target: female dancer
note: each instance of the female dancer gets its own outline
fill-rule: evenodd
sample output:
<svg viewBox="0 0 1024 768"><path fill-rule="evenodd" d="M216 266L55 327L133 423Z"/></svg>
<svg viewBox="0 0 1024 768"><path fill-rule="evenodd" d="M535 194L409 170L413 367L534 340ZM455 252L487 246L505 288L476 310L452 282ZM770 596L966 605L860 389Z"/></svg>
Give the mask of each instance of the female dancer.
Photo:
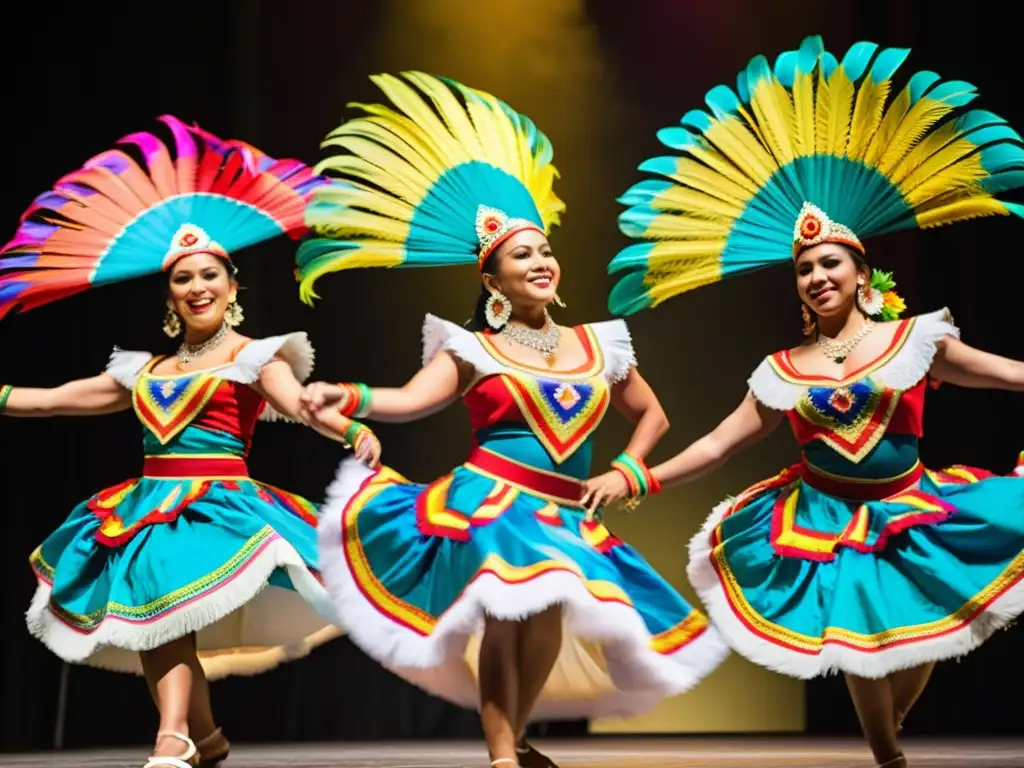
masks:
<svg viewBox="0 0 1024 768"><path fill-rule="evenodd" d="M419 73L373 78L404 114L379 105L337 129L328 139L351 153L321 162L346 178L311 205L309 221L316 231L345 239L308 241L299 249L304 295L323 272L359 266L479 265L483 286L469 330L428 315L424 327L423 368L402 388L370 388L362 384L311 384L303 395L311 413L399 421L415 420L462 399L470 412L475 445L465 463L429 485L413 484L387 467L374 471L348 460L342 464L321 517L320 561L328 589L354 641L384 665L426 690L463 706L478 706L493 766L548 766L552 763L523 740L528 718L629 715L692 686L722 660L726 650L711 628L640 556L583 511L581 502L598 506L606 496L651 485L643 460L669 426L659 403L637 370L628 331L622 320L568 328L555 325L546 308L557 299L561 270L545 235L565 207L552 191L551 146L530 120L488 94ZM636 426L632 439L611 470L584 485L591 461L592 436L611 404Z"/></svg>
<svg viewBox="0 0 1024 768"><path fill-rule="evenodd" d="M248 478L245 460L257 418L298 417L301 383L312 371L313 351L304 333L248 340L233 329L241 320L232 252L283 233L295 238L304 232L303 212L312 190L328 182L294 160L277 161L240 142L223 142L170 116L162 118L175 136L176 160L154 134L138 133L121 140L143 150L147 169L119 149L98 155L36 200L0 261L0 316L15 307L32 308L96 285L164 271L170 288L164 332L185 338L174 357L116 350L103 374L50 389L0 387L0 413L17 417L105 414L133 408L143 426L144 476L101 491L85 502L30 557L39 585L26 618L30 631L65 661L145 674L161 716L156 747L147 767L214 766L226 757L229 747L211 713L207 678L266 670L336 636L335 614L315 571L316 510L307 500ZM380 448L369 430L335 413L317 422L321 433L354 446L359 458L375 465Z"/></svg>
<svg viewBox="0 0 1024 768"><path fill-rule="evenodd" d="M965 654L1024 609L1024 481L962 466L932 472L921 465L918 449L927 381L1024 391L1024 364L963 345L947 310L897 321L904 306L889 275L867 268L862 238L893 229L934 226L984 214L1022 215L1024 208L995 200L994 193L1023 184L1017 168L1024 160L1019 136L990 112L970 111L937 127L936 122L974 97L973 86L919 72L885 110L891 77L909 52L856 44L839 63L814 36L778 59L774 72L757 56L739 77L739 96L720 85L706 97L715 117L696 110L659 137L690 157L656 159L643 166L673 180L641 182L625 195L624 232L661 242L633 245L614 259L609 269L628 272L611 294L612 311L625 314L728 275L790 261L805 316L807 342L765 358L749 380L749 395L715 430L651 472L662 486L694 480L773 431L787 416L801 449L800 462L718 506L690 546L689 577L732 647L758 664L801 679L842 670L871 748L880 765L906 766L895 735L938 660Z"/></svg>

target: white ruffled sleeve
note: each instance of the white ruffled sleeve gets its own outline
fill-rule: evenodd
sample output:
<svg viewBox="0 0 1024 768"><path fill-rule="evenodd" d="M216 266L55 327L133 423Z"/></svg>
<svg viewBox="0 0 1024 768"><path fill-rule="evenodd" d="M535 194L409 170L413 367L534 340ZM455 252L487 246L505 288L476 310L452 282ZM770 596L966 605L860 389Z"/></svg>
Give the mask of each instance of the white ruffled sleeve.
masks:
<svg viewBox="0 0 1024 768"><path fill-rule="evenodd" d="M624 380L628 375L630 370L637 365L637 361L630 334L627 324L622 320L613 320L591 324L590 327L596 336L605 360L604 374L609 383L614 384Z"/></svg>
<svg viewBox="0 0 1024 768"><path fill-rule="evenodd" d="M806 390L805 386L790 382L781 377L771 363L769 358L765 358L758 366L748 380L748 387L751 394L764 405L775 410L786 411L794 409Z"/></svg>
<svg viewBox="0 0 1024 768"><path fill-rule="evenodd" d="M220 378L244 384L250 384L258 382L262 368L276 357L281 359L287 363L298 381L302 383L308 379L312 372L315 360L315 352L304 331L283 335L251 340L240 350L232 364L217 373ZM267 403L258 417L262 421L284 421L296 424L294 420L282 414Z"/></svg>
<svg viewBox="0 0 1024 768"><path fill-rule="evenodd" d="M114 378L124 389L133 390L141 372L148 362L153 358L149 352L123 350L115 347L104 371Z"/></svg>
<svg viewBox="0 0 1024 768"><path fill-rule="evenodd" d="M308 379L314 367L315 353L305 332L296 333L251 340L239 351L233 362L217 374L221 378L245 384L251 384L258 381L262 368L277 356L289 364L297 380L301 383Z"/></svg>
<svg viewBox="0 0 1024 768"><path fill-rule="evenodd" d="M904 391L912 387L928 374L938 349L939 342L948 337L959 338L960 334L948 309L944 308L934 312L917 316L912 319L913 324L901 349L894 355L892 359L873 374L873 378L879 383L892 388Z"/></svg>
<svg viewBox="0 0 1024 768"><path fill-rule="evenodd" d="M433 360L440 352L445 351L462 361L471 365L481 374L491 372L495 367L495 362L482 347L475 334L456 324L428 313L423 324L423 339L422 362L424 366Z"/></svg>

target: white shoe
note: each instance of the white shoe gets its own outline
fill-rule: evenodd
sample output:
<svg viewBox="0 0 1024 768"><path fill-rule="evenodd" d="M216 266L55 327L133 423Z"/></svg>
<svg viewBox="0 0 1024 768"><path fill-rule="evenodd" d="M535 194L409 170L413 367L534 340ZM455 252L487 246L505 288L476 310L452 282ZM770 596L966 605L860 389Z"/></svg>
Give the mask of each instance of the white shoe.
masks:
<svg viewBox="0 0 1024 768"><path fill-rule="evenodd" d="M156 738L167 737L172 737L186 744L186 750L181 756L160 756L152 755L142 768L194 768L190 761L197 753L197 748L193 741L186 735L176 732L159 732Z"/></svg>

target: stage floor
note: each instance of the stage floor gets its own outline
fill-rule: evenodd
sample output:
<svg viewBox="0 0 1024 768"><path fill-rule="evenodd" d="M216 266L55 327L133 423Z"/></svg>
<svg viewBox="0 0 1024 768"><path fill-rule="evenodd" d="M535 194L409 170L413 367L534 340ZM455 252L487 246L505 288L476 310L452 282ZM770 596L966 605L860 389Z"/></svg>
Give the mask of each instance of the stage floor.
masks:
<svg viewBox="0 0 1024 768"><path fill-rule="evenodd" d="M726 766L745 766L751 768L868 768L873 765L865 745L859 740L800 738L673 738L626 739L597 737L586 740L562 741L537 741L538 746L565 768L722 768ZM238 745L222 768L454 768L486 768L487 759L479 743L433 741L421 744L406 742L378 743L297 744L291 747ZM906 754L912 768L1024 768L1024 739L938 740L906 740ZM145 761L145 750L130 750L50 753L31 755L0 755L0 766L7 768L139 768Z"/></svg>
<svg viewBox="0 0 1024 768"><path fill-rule="evenodd" d="M753 768L869 768L873 763L865 746L858 740L821 740L808 737L791 739L717 738L663 739L594 739L578 741L538 741L536 745L559 762L560 768L722 768L729 765ZM239 745L222 768L484 768L489 764L480 744L434 742L417 744L403 742L387 744L346 744L278 746L267 747ZM907 740L906 749L911 768L1024 768L1024 740ZM0 755L0 765L9 768L139 768L145 761L144 749L106 751L56 752L27 755Z"/></svg>

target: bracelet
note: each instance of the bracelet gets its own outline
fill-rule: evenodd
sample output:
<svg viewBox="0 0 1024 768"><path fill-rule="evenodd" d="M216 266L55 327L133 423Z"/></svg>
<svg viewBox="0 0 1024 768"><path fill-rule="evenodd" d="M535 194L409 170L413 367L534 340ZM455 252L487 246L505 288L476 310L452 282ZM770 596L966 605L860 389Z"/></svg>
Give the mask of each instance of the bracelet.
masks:
<svg viewBox="0 0 1024 768"><path fill-rule="evenodd" d="M7 401L14 387L11 385L2 385L0 388L0 414L2 414L6 407Z"/></svg>
<svg viewBox="0 0 1024 768"><path fill-rule="evenodd" d="M368 415L372 409L373 394L370 387L362 383L340 383L336 385L346 392L346 404L340 408L340 412L342 416L360 418Z"/></svg>
<svg viewBox="0 0 1024 768"><path fill-rule="evenodd" d="M348 445L352 450L356 450L361 440L373 433L370 429L364 425L356 421L352 421L343 434L343 438Z"/></svg>
<svg viewBox="0 0 1024 768"><path fill-rule="evenodd" d="M654 477L643 460L632 456L626 452L622 452L611 463L612 468L620 473L625 479L630 492L630 497L626 504L627 508L632 509L636 508L643 499L650 495L661 491L660 483Z"/></svg>

